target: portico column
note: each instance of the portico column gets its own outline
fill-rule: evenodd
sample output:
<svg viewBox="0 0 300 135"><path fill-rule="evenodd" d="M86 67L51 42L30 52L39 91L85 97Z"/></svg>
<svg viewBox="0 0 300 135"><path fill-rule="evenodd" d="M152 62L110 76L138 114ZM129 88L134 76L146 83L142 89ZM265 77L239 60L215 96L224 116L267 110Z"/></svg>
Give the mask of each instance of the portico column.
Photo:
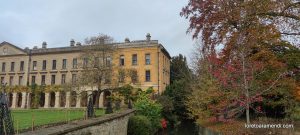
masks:
<svg viewBox="0 0 300 135"><path fill-rule="evenodd" d="M46 92L48 93L45 93L45 97L44 108L49 108L49 103L50 93Z"/></svg>
<svg viewBox="0 0 300 135"><path fill-rule="evenodd" d="M27 109L31 108L31 93L28 93L27 96L27 103L26 108L29 108Z"/></svg>
<svg viewBox="0 0 300 135"><path fill-rule="evenodd" d="M26 95L27 93L26 92L22 92L22 99L21 104L21 108L25 108L26 102Z"/></svg>
<svg viewBox="0 0 300 135"><path fill-rule="evenodd" d="M77 93L76 98L76 108L80 108L81 106L81 93Z"/></svg>
<svg viewBox="0 0 300 135"><path fill-rule="evenodd" d="M70 106L70 92L66 92L66 101L65 108L69 108Z"/></svg>
<svg viewBox="0 0 300 135"><path fill-rule="evenodd" d="M105 106L103 106L104 92L101 92L99 96L99 108L103 108Z"/></svg>
<svg viewBox="0 0 300 135"><path fill-rule="evenodd" d="M58 108L60 107L60 92L55 92L55 106L53 107Z"/></svg>
<svg viewBox="0 0 300 135"><path fill-rule="evenodd" d="M17 93L14 92L12 98L12 104L11 108L16 108L17 102Z"/></svg>

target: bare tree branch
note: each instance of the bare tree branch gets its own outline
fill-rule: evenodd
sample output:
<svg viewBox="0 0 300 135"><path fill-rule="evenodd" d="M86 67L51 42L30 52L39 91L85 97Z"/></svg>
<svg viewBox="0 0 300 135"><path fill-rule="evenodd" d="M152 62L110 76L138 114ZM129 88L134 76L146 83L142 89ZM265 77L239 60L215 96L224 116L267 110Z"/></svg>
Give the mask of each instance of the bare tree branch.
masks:
<svg viewBox="0 0 300 135"><path fill-rule="evenodd" d="M286 35L300 35L300 32L294 33L288 33L284 32L279 34Z"/></svg>

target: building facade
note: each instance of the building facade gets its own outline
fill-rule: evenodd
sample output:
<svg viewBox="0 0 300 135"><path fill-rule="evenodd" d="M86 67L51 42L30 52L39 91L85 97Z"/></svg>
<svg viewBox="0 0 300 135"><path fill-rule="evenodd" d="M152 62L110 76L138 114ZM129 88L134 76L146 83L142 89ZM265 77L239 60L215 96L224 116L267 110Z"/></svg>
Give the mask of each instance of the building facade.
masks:
<svg viewBox="0 0 300 135"><path fill-rule="evenodd" d="M66 83L72 84L78 77L84 64L84 60L80 56L82 55L84 48L89 45L82 45L71 40L69 46L54 48L47 48L47 42L43 43L41 49L35 46L32 50L28 48L22 49L8 42L2 42L0 45L0 79L1 83L11 87L16 86L28 86L33 84L42 85L62 85ZM156 40L151 40L149 33L145 40L131 41L128 39L121 43L109 43L116 47L116 51L114 51L113 56L108 60L120 69L135 69L137 72L138 85L131 84L142 89L146 89L152 87L157 93L161 93L170 82L170 56L166 49ZM86 105L87 99L83 100L78 94L73 94L76 98L72 101L72 92L48 91L42 94L44 102L39 106L44 108L55 107L82 107ZM17 92L13 91L9 93L9 98L12 108L22 107L23 108L30 107L31 94L30 90L24 91L19 91ZM105 95L101 94L98 99L100 108L104 105ZM131 82L129 78L125 76L123 84L130 84ZM95 90L91 88L87 88L82 92L91 93Z"/></svg>

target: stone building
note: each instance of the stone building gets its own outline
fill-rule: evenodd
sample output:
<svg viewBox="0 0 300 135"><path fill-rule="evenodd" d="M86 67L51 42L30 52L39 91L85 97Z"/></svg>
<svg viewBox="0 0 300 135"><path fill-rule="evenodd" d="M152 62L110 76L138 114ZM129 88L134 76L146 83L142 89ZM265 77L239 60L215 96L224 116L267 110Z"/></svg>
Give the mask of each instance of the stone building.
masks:
<svg viewBox="0 0 300 135"><path fill-rule="evenodd" d="M29 86L33 84L42 85L62 85L66 83L72 84L82 70L82 66L85 61L80 57L83 52L83 48L90 45L81 45L79 42L75 44L75 40L71 40L69 45L65 47L48 48L46 42L43 42L41 48L36 46L31 49L27 48L23 49L5 41L0 44L0 79L1 83L11 87L16 86ZM116 46L116 50L113 55L109 60L119 68L130 69L135 69L137 72L138 80L139 84L133 86L145 89L152 87L157 93L161 93L170 82L170 56L166 49L156 40L151 40L150 34L147 35L145 40L130 41L127 37L123 43L110 43L111 45ZM39 106L45 108L56 107L54 108L69 107L82 107L86 106L87 99L86 95L91 94L95 89L86 87L84 90L79 93L76 91L44 91L41 96L42 100ZM30 90L19 90L17 91L12 91L8 93L11 108L29 108L32 99ZM99 108L105 106L105 92L97 96ZM122 84L128 84L130 79L126 78Z"/></svg>

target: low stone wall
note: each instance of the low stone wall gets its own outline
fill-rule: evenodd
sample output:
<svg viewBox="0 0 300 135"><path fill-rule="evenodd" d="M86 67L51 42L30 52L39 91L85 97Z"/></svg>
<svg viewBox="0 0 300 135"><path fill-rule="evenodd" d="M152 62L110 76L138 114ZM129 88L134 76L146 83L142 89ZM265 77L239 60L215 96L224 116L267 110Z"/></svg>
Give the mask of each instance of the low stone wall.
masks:
<svg viewBox="0 0 300 135"><path fill-rule="evenodd" d="M94 118L86 120L71 122L68 124L61 125L42 129L39 129L35 131L31 131L20 134L23 135L127 135L127 124L130 116L134 115L134 110L127 110L122 112L101 116L103 117Z"/></svg>

